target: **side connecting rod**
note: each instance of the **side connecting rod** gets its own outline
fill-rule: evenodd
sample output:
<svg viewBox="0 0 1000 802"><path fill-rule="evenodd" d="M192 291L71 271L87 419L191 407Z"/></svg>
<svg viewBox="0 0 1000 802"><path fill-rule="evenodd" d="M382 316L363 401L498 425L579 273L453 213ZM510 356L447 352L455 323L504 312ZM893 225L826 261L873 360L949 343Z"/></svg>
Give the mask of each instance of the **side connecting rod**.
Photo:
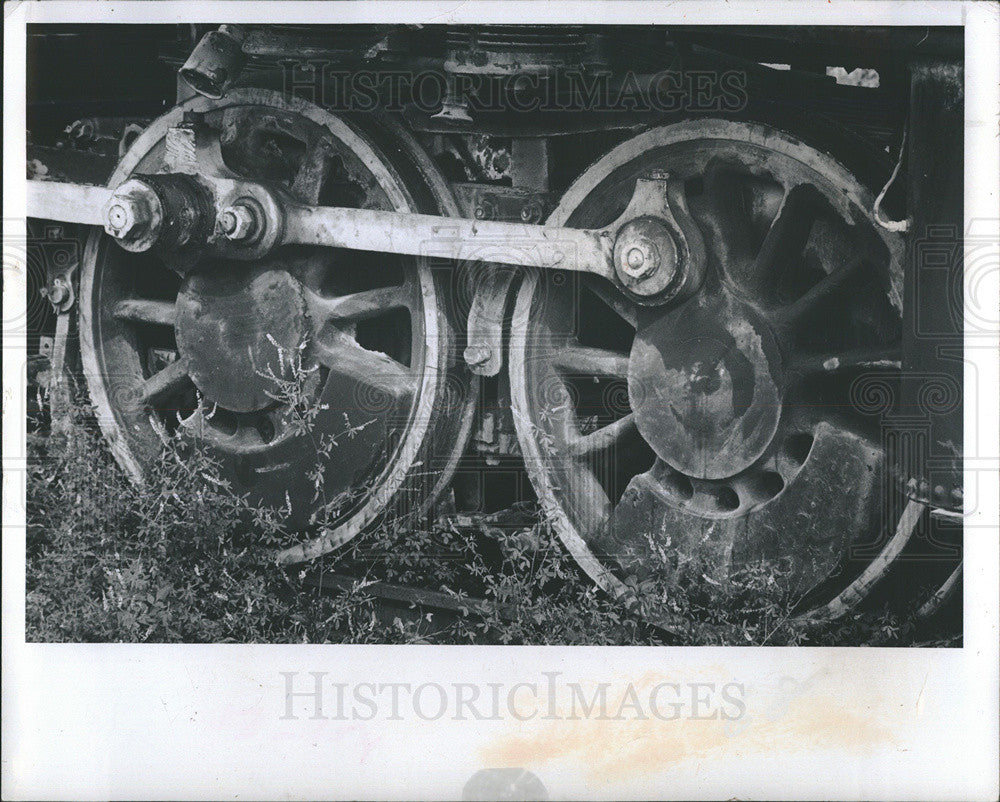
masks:
<svg viewBox="0 0 1000 802"><path fill-rule="evenodd" d="M27 208L29 216L56 221L79 224L105 226L104 211L112 195L112 190L105 187L49 181L29 180L27 184Z"/></svg>
<svg viewBox="0 0 1000 802"><path fill-rule="evenodd" d="M204 181L199 189L207 199L205 211L219 221L210 220L206 245L231 258L261 258L269 250L284 244L302 244L406 255L504 263L518 266L591 272L610 277L613 239L608 232L362 209L300 205L268 192L260 186L220 180ZM28 181L28 209L30 216L51 220L102 226L128 250L145 250L155 246L161 229L167 229L170 220L188 213L190 206L172 208L171 198L164 195L162 176L131 179L117 189L50 181ZM179 180L191 183L185 175Z"/></svg>
<svg viewBox="0 0 1000 802"><path fill-rule="evenodd" d="M131 177L114 190L67 183L29 181L29 215L46 219L103 226L121 247L134 252L154 250L165 255L211 253L228 259L257 260L281 245L313 245L366 251L592 273L621 284L627 291L653 304L687 297L703 276L704 248L674 183L663 173L637 179L633 196L624 213L603 230L580 229L362 209L302 205L287 197L282 191L228 177L166 173Z"/></svg>
<svg viewBox="0 0 1000 802"><path fill-rule="evenodd" d="M607 232L507 222L485 221L363 209L287 205L285 209L285 223L281 241L287 244L316 244L360 250L471 261L493 262L521 266L596 273L610 277L613 237Z"/></svg>

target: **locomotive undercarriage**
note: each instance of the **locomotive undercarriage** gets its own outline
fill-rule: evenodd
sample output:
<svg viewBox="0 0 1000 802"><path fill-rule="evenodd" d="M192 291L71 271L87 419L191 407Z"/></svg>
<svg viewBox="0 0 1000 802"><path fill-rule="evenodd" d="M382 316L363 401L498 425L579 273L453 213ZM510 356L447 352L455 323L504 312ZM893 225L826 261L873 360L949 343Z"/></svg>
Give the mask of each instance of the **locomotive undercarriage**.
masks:
<svg viewBox="0 0 1000 802"><path fill-rule="evenodd" d="M954 604L961 573L961 365L931 363L962 331L941 331L933 343L910 334L919 309L942 303L916 287L911 227L929 202L914 159L927 158L926 139L961 132L961 111L928 115L918 89L957 85L946 36L878 63L880 89L841 86L815 71L815 59L856 58L844 43L787 40L787 76L760 64L779 44L728 40L724 34L495 27L414 33L368 26L349 39L307 29L224 26L209 33L180 61L177 105L155 119L92 120L90 142L105 136L106 181L87 159L48 168L49 151L38 149L28 198L31 217L60 222L86 242L78 265L48 271L46 291L56 314L52 361L56 378L78 359L110 450L137 482L153 470L164 439L178 435L209 447L239 489L280 508L304 536L278 555L289 566L320 558L385 520L488 516L521 499L489 488L498 463L522 465L543 516L588 576L654 625L671 628L669 607L641 589L697 582L724 585L735 572L762 560L784 566L808 618L837 618L892 582L911 594L933 586L920 615ZM370 66L437 70L444 92L426 109L398 81L377 112L340 108L321 79L332 62L348 73ZM606 77L606 107L563 108L546 93L573 71ZM717 76L700 107L666 108L654 98L666 86L689 90L703 74ZM936 202L940 220L961 223L961 163ZM883 192L906 141L909 137L908 191ZM914 427L929 441L952 443L944 458L906 448ZM327 506L318 525L314 472L323 465ZM642 55L626 65L609 44L628 39ZM318 410L307 434L300 427L303 402ZM933 394L915 424L907 402ZM281 59L311 63L314 82Z"/></svg>

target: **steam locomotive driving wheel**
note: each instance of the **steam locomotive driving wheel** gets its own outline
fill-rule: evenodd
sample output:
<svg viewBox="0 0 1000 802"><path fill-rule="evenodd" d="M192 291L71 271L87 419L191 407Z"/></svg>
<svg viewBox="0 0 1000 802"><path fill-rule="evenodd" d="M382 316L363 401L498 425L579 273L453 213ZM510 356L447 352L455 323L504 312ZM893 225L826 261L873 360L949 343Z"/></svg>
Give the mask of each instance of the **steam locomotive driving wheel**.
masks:
<svg viewBox="0 0 1000 802"><path fill-rule="evenodd" d="M472 418L473 390L456 365L454 335L446 315L446 285L414 257L289 245L255 261L132 252L97 232L88 241L82 269L80 319L82 362L100 422L118 461L139 481L155 465L164 439L175 433L206 448L236 491L279 508L290 508L289 526L312 531L313 539L286 550L286 562L317 556L349 540L378 518L423 513L447 481ZM197 97L159 118L137 139L109 182L116 186L131 175L202 171L277 186L300 203L451 215L457 210L444 182L406 132L387 126L365 131L313 105L263 90L240 89L220 101ZM222 221L236 232L248 223L237 215ZM119 223L112 208L107 219Z"/></svg>
<svg viewBox="0 0 1000 802"><path fill-rule="evenodd" d="M871 219L872 198L859 180L832 157L787 134L758 123L698 119L650 130L618 146L573 182L548 224L597 230L624 216L640 221L624 252L615 251L616 280L555 271L529 275L521 285L514 308L510 369L515 423L528 470L548 519L583 568L607 591L639 601L651 621L665 621L670 589L685 581L723 586L741 569L766 560L785 567L791 586L800 596L860 569L847 566L852 544L883 526L885 461L877 417L856 402L859 380L874 375L893 383L900 369L901 242ZM662 294L664 263L675 264L678 238L663 234L676 224L653 209L636 209L636 185L652 176L669 184L677 219L689 220L688 242L702 265L698 279L674 294ZM635 597L639 587L650 587L650 598Z"/></svg>

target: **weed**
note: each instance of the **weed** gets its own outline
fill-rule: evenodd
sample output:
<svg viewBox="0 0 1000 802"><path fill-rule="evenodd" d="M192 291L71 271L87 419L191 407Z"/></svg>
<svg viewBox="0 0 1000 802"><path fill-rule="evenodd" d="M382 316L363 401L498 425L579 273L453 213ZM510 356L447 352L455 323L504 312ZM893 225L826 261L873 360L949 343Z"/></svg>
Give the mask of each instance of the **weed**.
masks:
<svg viewBox="0 0 1000 802"><path fill-rule="evenodd" d="M763 562L732 577L730 583L692 582L670 587L632 577L636 598L652 599L671 616L670 632L644 624L640 604L624 605L601 592L584 576L537 509L521 509L518 525L462 527L447 522L425 525L409 516L388 520L315 565L289 571L277 565L274 555L301 536L284 528L285 510L258 507L233 489L209 451L178 437L165 442L157 470L142 487L130 483L111 456L86 406L73 409L65 438L30 436L27 500L26 631L31 641L408 643L822 645L905 645L917 635L905 614L887 609L853 615L829 624L805 624L792 615L797 599L783 579L782 567ZM448 593L461 611L452 617L425 611L387 619L370 589L375 580ZM316 529L334 524L339 500L324 497L323 456L337 446L337 437L314 443L318 463L313 479L319 504ZM304 434L309 432L317 401L301 387L277 383L280 399L296 410ZM357 578L334 594L318 590L306 580L318 570ZM356 429L347 421L343 438Z"/></svg>

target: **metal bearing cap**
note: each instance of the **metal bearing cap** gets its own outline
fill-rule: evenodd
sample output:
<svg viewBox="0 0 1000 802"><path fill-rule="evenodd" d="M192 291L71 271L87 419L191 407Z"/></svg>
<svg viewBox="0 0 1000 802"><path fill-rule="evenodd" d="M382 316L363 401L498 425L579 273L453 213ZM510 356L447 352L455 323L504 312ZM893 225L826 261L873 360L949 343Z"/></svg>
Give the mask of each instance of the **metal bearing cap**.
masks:
<svg viewBox="0 0 1000 802"><path fill-rule="evenodd" d="M140 179L130 179L119 186L104 209L105 230L126 250L137 252L148 250L158 238L163 220L163 209L161 200L153 188Z"/></svg>
<svg viewBox="0 0 1000 802"><path fill-rule="evenodd" d="M619 231L614 248L614 264L617 275L626 288L639 295L650 296L663 292L678 278L679 268L678 248L670 231L665 225L654 217L644 216L630 221Z"/></svg>
<svg viewBox="0 0 1000 802"><path fill-rule="evenodd" d="M205 221L211 205L206 189L190 176L182 174L158 174L132 177L119 185L106 205L103 213L106 232L114 238L122 248L134 252L142 252L155 248L165 250L178 249L193 241L204 241L206 230Z"/></svg>

